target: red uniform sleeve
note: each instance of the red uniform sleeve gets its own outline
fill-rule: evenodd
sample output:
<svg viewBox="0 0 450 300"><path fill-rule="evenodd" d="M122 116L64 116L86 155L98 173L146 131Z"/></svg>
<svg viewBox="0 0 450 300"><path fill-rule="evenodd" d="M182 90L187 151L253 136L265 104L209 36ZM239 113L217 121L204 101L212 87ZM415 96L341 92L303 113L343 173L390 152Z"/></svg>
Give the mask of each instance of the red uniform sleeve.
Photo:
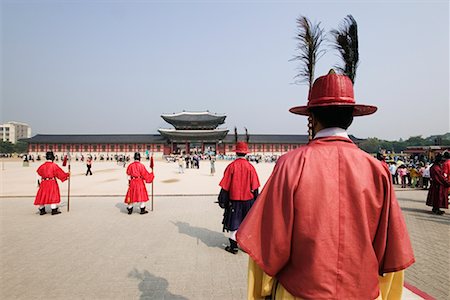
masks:
<svg viewBox="0 0 450 300"><path fill-rule="evenodd" d="M144 178L146 183L150 183L153 182L154 178L154 174L152 171L151 173L147 172L147 174Z"/></svg>
<svg viewBox="0 0 450 300"><path fill-rule="evenodd" d="M442 168L441 168L438 166L432 166L430 169L430 177L432 180L440 185L447 187L450 187L450 182L444 177Z"/></svg>
<svg viewBox="0 0 450 300"><path fill-rule="evenodd" d="M148 172L144 165L141 163L139 164L139 168L140 176L144 179L146 183L151 183L153 181L154 177L153 171L152 173Z"/></svg>
<svg viewBox="0 0 450 300"><path fill-rule="evenodd" d="M54 173L55 177L59 179L63 182L69 177L69 173L64 172L57 164L54 164Z"/></svg>
<svg viewBox="0 0 450 300"><path fill-rule="evenodd" d="M447 177L447 180L450 180L450 161L449 159L447 160L443 163L443 168L442 166L443 173L445 173Z"/></svg>
<svg viewBox="0 0 450 300"><path fill-rule="evenodd" d="M227 166L224 172L224 175L220 183L219 184L224 190L229 191L232 180L233 174L232 168L232 164L231 164Z"/></svg>
<svg viewBox="0 0 450 300"><path fill-rule="evenodd" d="M385 197L382 210L380 216L378 227L373 242L373 247L379 263L379 274L394 272L405 269L415 262L412 248L404 219L393 189L390 175L387 168L385 174L383 174L383 181L385 192Z"/></svg>
<svg viewBox="0 0 450 300"><path fill-rule="evenodd" d="M280 158L265 186L249 213L241 225L237 233L237 239L240 246L268 275L273 276L277 274L289 260L291 248L291 239L294 216L293 197L297 184L285 166L283 158Z"/></svg>

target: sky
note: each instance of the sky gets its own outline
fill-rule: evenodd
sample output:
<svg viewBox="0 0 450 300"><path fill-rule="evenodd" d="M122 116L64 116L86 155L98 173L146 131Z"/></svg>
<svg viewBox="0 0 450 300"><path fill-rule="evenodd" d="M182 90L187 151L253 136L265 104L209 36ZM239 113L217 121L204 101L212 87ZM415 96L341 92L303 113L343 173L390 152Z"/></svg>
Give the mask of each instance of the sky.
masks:
<svg viewBox="0 0 450 300"><path fill-rule="evenodd" d="M287 112L290 107L307 104L308 85L295 83L300 63L291 59L297 54L296 19L304 15L314 22L320 22L326 32L339 27L346 15L351 14L358 23L360 61L354 86L356 103L376 105L379 109L373 116L356 117L348 132L360 138L374 137L391 140L421 135L425 137L450 131L449 78L449 1L82 1L15 1L1 0L1 91L0 122L16 121L28 123L34 134L156 134L158 128L172 128L159 117L164 113L187 111L207 111L227 115L224 127L232 130L236 126L241 134L247 127L250 134L307 134L307 118ZM316 64L316 79L342 61L327 41L323 47L328 51Z"/></svg>

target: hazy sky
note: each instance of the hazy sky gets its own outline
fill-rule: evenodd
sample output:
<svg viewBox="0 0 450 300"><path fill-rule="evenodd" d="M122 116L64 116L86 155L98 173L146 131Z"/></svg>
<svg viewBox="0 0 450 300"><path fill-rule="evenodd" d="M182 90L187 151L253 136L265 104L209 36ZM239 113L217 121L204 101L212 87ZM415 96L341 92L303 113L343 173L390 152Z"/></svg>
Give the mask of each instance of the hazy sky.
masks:
<svg viewBox="0 0 450 300"><path fill-rule="evenodd" d="M346 15L352 14L358 23L360 60L355 86L356 103L377 105L379 109L375 115L356 118L348 132L358 137L377 137L390 140L417 135L429 136L450 131L449 82L449 1L146 1L3 1L1 7L1 93L0 122L17 121L30 123L34 134L90 133L156 133L159 127L171 128L159 117L163 113L206 110L227 115L225 126L231 129L236 125L242 134L246 126L250 133L306 134L306 118L288 113L289 107L306 104L307 86L294 83L299 64L290 60L296 53L296 18L303 14L313 21L321 21L327 32L337 27ZM316 78L341 61L334 50L330 50L316 65Z"/></svg>

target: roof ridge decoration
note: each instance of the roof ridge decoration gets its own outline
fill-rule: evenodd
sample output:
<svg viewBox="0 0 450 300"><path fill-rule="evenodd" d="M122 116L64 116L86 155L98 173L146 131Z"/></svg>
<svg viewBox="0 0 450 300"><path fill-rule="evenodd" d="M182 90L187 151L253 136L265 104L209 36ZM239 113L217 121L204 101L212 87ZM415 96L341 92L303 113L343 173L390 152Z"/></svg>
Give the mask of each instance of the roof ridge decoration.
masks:
<svg viewBox="0 0 450 300"><path fill-rule="evenodd" d="M208 111L181 111L183 112L169 114L167 113L160 115L163 116L167 116L172 117L186 115L208 115L220 117L226 116L227 115L223 114L212 113Z"/></svg>

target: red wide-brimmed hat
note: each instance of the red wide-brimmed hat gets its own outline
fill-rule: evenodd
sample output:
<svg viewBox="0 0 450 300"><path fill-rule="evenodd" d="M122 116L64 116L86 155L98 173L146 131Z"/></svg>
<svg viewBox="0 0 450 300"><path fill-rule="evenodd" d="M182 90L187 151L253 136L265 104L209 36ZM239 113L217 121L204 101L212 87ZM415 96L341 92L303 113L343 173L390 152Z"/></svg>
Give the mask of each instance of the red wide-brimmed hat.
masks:
<svg viewBox="0 0 450 300"><path fill-rule="evenodd" d="M377 110L377 106L357 104L356 105L354 97L353 84L348 76L335 74L332 70L328 75L322 76L316 79L311 89L307 105L305 106L300 106L292 107L289 111L295 114L309 116L310 114L309 109L313 107L349 106L354 107L353 116L361 116L373 114Z"/></svg>
<svg viewBox="0 0 450 300"><path fill-rule="evenodd" d="M242 142L240 141L236 143L236 147L235 152L238 153L246 154L249 153L248 144L246 142Z"/></svg>

